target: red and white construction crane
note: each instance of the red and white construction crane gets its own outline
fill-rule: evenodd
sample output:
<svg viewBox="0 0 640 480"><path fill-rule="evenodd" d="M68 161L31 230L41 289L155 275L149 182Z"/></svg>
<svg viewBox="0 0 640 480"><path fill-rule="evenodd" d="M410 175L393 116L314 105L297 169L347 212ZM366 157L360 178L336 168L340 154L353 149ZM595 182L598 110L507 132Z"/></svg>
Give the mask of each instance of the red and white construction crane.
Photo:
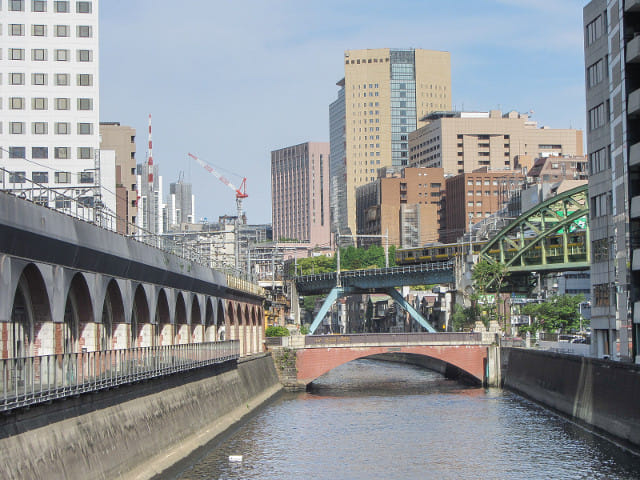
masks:
<svg viewBox="0 0 640 480"><path fill-rule="evenodd" d="M242 222L242 216L243 212L242 207L243 200L249 196L246 192L246 177L243 177L242 181L240 184L240 188L235 187L229 180L217 172L214 167L191 153L187 154L207 171L212 174L231 189L235 191L236 197L237 214L238 222Z"/></svg>

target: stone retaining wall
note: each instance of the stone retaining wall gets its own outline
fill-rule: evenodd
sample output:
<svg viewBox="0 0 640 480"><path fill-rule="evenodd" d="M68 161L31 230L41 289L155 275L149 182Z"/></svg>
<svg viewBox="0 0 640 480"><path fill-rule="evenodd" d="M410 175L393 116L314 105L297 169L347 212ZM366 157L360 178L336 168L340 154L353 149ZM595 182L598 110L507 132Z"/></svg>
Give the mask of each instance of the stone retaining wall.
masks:
<svg viewBox="0 0 640 480"><path fill-rule="evenodd" d="M15 412L0 419L0 479L60 479L83 478L102 479L125 478L148 478L170 467L229 428L282 389L270 355L260 355L234 362L119 388Z"/></svg>

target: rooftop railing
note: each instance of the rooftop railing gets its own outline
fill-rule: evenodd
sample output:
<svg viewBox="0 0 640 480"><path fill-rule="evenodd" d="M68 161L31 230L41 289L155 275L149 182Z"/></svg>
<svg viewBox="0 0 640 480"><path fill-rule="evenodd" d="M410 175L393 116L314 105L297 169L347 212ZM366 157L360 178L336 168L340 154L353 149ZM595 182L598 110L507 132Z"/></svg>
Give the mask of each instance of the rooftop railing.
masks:
<svg viewBox="0 0 640 480"><path fill-rule="evenodd" d="M239 358L239 340L149 347L76 353L70 353L18 358L0 359L0 411L6 411L85 393L92 392L221 363Z"/></svg>

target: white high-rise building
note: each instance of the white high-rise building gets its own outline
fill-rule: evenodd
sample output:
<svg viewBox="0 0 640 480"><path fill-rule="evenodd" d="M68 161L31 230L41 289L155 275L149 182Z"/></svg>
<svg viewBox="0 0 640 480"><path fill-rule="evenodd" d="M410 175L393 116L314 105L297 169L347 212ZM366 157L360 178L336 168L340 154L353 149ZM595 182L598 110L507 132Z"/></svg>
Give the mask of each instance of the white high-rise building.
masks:
<svg viewBox="0 0 640 480"><path fill-rule="evenodd" d="M25 191L26 196L52 207L74 209L70 201L62 195L77 199L86 206L93 206L101 184L110 194L105 191L100 200L115 212L113 158L105 158L102 173L99 151L99 71L98 0L85 1L51 0L0 0L0 166L7 171L1 173L0 188ZM56 194L32 193L30 181L55 190Z"/></svg>

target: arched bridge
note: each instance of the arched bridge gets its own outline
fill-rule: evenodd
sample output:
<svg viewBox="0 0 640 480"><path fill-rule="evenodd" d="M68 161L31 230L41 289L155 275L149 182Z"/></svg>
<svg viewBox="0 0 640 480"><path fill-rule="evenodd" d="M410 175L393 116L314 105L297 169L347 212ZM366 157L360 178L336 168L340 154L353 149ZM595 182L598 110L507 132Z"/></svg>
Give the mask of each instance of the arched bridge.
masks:
<svg viewBox="0 0 640 480"><path fill-rule="evenodd" d="M339 298L350 294L385 293L393 298L397 302L422 326L429 332L436 332L426 321L397 291L394 287L410 285L422 285L454 282L453 262L439 262L434 263L379 269L371 269L344 271L339 274L335 272L295 277L295 283L299 294L308 295L328 294L321 308L317 314L310 328L309 332L313 334L333 303Z"/></svg>
<svg viewBox="0 0 640 480"><path fill-rule="evenodd" d="M418 355L430 359L432 365L442 372L456 370L465 374L479 383L483 383L485 379L488 347L492 339L484 338L482 333L413 333L409 334L369 334L347 335L305 336L305 348L297 350L296 357L297 378L298 383L306 385L334 368L356 359L388 353Z"/></svg>

